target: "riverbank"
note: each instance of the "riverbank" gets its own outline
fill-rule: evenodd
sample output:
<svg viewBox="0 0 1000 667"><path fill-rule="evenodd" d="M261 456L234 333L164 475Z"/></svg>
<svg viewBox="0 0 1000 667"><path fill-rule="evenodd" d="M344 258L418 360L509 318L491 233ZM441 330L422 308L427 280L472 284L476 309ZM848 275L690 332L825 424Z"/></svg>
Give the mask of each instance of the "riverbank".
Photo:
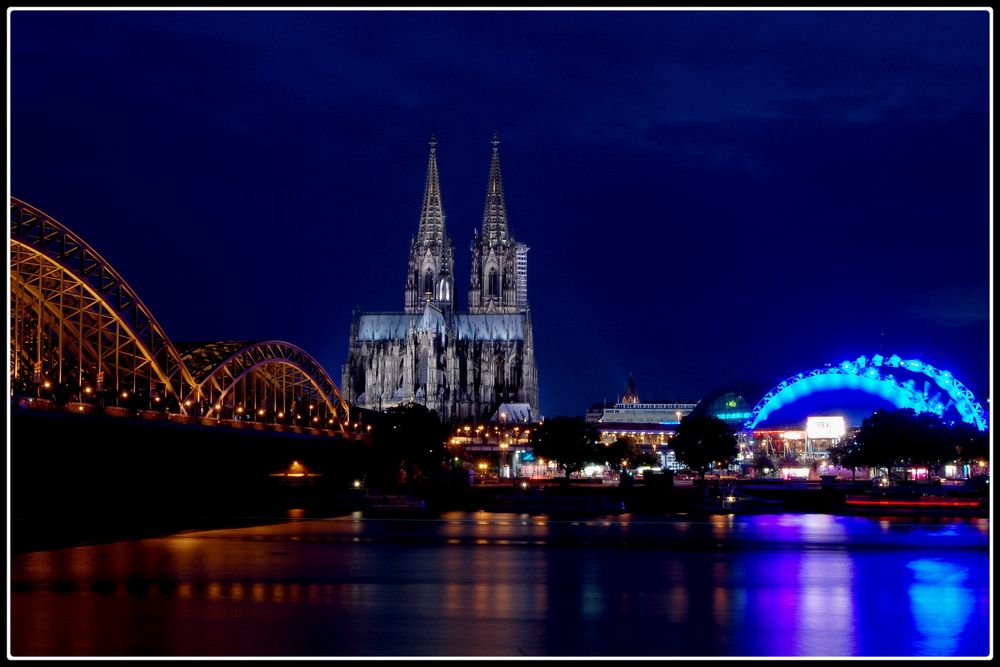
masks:
<svg viewBox="0 0 1000 667"><path fill-rule="evenodd" d="M69 507L64 514L18 518L11 520L11 547L14 553L160 536L186 531L260 526L291 521L352 515L380 518L434 518L450 512L485 512L567 519L626 516L651 520L710 520L712 516L750 514L815 514L902 517L923 520L941 520L990 517L986 499L972 498L975 506L909 506L877 504L882 495L860 496L859 487L844 484L840 487L803 483L765 483L745 479L719 488L696 485L680 486L638 483L626 486L534 480L466 486L450 483L416 482L391 489L333 488L327 485L278 479L242 507L234 503L183 507L173 514L161 506L156 512L141 503L102 513L84 512ZM869 498L871 503L851 506L848 499Z"/></svg>
<svg viewBox="0 0 1000 667"><path fill-rule="evenodd" d="M428 509L440 511L449 510L522 511L530 513L549 513L599 511L610 513L633 512L656 514L689 513L772 513L776 512L850 514L873 507L889 512L923 507L927 512L945 516L952 511L957 516L989 516L988 493L969 486L943 488L930 485L876 489L862 483L787 482L782 480L758 480L746 479L678 485L652 475L648 480L623 485L554 480L520 480L458 488L413 484L405 492L425 503ZM871 501L864 504L855 502L863 498Z"/></svg>
<svg viewBox="0 0 1000 667"><path fill-rule="evenodd" d="M757 513L816 513L899 512L907 509L899 506L847 506L846 495L864 490L862 486L756 480L727 480L704 487L692 482L674 484L667 476L651 475L624 485L600 483L593 480L510 480L470 486L465 476L377 489L364 485L365 454L362 443L328 441L233 429L183 429L150 422L14 412L11 416L9 527L12 551L27 551L159 536L187 530L263 525L296 519L339 516L356 511L430 516L450 511L492 511L554 516L640 514L652 516ZM963 508L963 515L988 516L987 493L978 491L983 507ZM958 508L924 507L913 514L944 516ZM948 494L965 493L961 489L949 488Z"/></svg>

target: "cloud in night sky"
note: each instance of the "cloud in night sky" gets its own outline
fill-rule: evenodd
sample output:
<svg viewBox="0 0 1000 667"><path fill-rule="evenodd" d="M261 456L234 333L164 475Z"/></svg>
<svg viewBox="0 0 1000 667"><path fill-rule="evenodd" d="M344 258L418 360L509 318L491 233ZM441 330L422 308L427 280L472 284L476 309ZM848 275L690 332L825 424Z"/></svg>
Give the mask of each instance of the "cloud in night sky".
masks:
<svg viewBox="0 0 1000 667"><path fill-rule="evenodd" d="M912 317L925 320L943 327L958 327L986 323L989 318L988 304L989 296L985 285L974 284L961 287L945 287L907 296L904 302L905 312Z"/></svg>
<svg viewBox="0 0 1000 667"><path fill-rule="evenodd" d="M775 382L796 371L869 353L886 341L952 367L984 398L989 389L989 131L989 14L984 11L172 11L16 11L10 19L10 192L52 215L85 238L133 285L174 340L282 338L308 349L337 379L346 354L351 311L401 309L407 253L418 219L429 135L436 133L444 207L454 247L459 306L464 308L472 232L481 222L491 136L497 131L512 234L529 245L529 282L543 414L582 414L590 403L620 393L631 371L645 397L696 399L725 382Z"/></svg>

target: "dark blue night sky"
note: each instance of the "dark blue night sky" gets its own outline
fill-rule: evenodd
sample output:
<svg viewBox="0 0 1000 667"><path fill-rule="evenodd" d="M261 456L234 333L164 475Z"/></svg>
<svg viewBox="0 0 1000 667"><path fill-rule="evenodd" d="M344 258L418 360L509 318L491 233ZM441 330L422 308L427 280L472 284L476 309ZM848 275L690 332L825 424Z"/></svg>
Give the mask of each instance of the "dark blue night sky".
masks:
<svg viewBox="0 0 1000 667"><path fill-rule="evenodd" d="M444 208L454 245L460 308L465 309L473 229L481 225L492 137L497 132L511 232L529 245L529 284L543 415L582 414L592 402L617 398L632 373L642 399L698 399L717 386L741 381L770 386L794 373L878 352L918 358L951 371L987 406L991 345L989 15L988 11L510 11L86 12L17 10L10 14L9 192L58 219L85 239L134 287L173 341L282 339L304 347L340 382L352 310L401 310L410 238L417 228L430 134L436 134Z"/></svg>

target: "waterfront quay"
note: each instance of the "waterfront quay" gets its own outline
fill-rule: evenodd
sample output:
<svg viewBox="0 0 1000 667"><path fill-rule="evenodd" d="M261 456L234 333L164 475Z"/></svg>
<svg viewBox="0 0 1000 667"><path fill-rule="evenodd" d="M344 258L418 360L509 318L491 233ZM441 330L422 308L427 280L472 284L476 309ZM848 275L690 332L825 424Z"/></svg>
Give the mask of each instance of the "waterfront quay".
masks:
<svg viewBox="0 0 1000 667"><path fill-rule="evenodd" d="M968 484L954 486L912 485L881 489L868 482L818 482L747 479L675 480L670 474L648 472L640 479L625 478L620 482L585 479L470 479L461 469L437 478L377 485L365 476L370 450L363 441L315 438L300 434L77 415L14 410L11 416L12 438L23 445L11 449L11 543L15 551L165 534L179 530L260 524L298 517L328 517L355 511L424 513L479 510L543 514L733 514L793 512L927 516L988 517L988 487Z"/></svg>
<svg viewBox="0 0 1000 667"><path fill-rule="evenodd" d="M799 481L748 479L675 481L666 476L648 473L644 478L626 483L597 483L587 480L512 480L475 485L457 496L452 496L451 502L464 509L558 512L585 511L712 514L798 512L848 514L875 513L920 516L989 516L989 499L987 491L981 486L969 483L945 487L911 484L886 489L872 486L869 481L845 482ZM430 498L432 507L447 507L450 501L442 499L435 503L435 491L414 486L411 491L417 497Z"/></svg>

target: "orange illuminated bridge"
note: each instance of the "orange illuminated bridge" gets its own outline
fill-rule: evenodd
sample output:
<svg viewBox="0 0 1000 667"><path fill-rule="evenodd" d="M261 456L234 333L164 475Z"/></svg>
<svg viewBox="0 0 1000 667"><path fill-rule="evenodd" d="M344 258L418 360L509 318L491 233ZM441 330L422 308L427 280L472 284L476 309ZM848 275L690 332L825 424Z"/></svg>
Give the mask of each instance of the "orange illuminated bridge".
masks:
<svg viewBox="0 0 1000 667"><path fill-rule="evenodd" d="M139 297L110 264L74 232L31 205L12 197L10 201L10 364L12 398L25 407L54 407L80 412L171 418L176 421L224 420L234 424L288 428L308 433L350 435L350 409L327 371L306 351L288 342L276 340L174 344Z"/></svg>

